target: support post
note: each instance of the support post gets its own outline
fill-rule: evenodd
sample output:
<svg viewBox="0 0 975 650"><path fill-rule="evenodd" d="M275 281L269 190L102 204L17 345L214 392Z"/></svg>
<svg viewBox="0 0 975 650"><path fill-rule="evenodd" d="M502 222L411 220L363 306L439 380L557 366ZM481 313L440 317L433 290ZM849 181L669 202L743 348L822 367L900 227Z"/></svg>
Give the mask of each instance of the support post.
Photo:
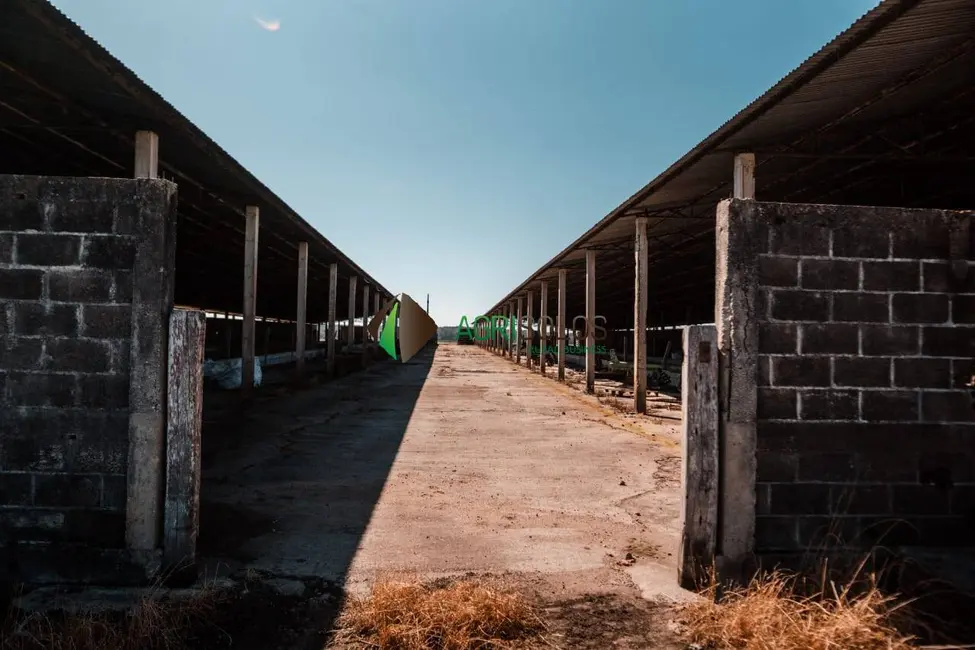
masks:
<svg viewBox="0 0 975 650"><path fill-rule="evenodd" d="M199 526L199 499L200 493L203 368L206 320L205 311L177 309L171 312L169 324L166 457L166 478L164 518L163 564L170 570L195 569L196 548Z"/></svg>
<svg viewBox="0 0 975 650"><path fill-rule="evenodd" d="M368 284L363 284L363 300L362 305L363 309L362 320L362 341L363 347L362 352L363 364L364 366L368 358L368 335L367 331L369 312L369 308L370 302L369 298L370 294L370 288Z"/></svg>
<svg viewBox="0 0 975 650"><path fill-rule="evenodd" d="M347 342L350 347L355 344L355 329L356 307L357 282L358 276L350 276L349 280L348 317L348 325Z"/></svg>
<svg viewBox="0 0 975 650"><path fill-rule="evenodd" d="M154 179L158 178L158 135L151 131L141 130L136 132L135 143L134 178L145 178Z"/></svg>
<svg viewBox="0 0 975 650"><path fill-rule="evenodd" d="M526 367L531 371L532 365L532 347L534 343L533 326L533 312L534 292L530 289L527 293L526 310L526 330L527 334L526 353Z"/></svg>
<svg viewBox="0 0 975 650"><path fill-rule="evenodd" d="M514 331L516 314L515 311L515 303L511 300L508 304L508 319L507 355L510 361L514 359Z"/></svg>
<svg viewBox="0 0 975 650"><path fill-rule="evenodd" d="M566 335L566 281L567 271L564 269L559 269L558 274L558 285L557 292L558 296L557 329L557 349L558 347L557 376L559 381L565 381Z"/></svg>
<svg viewBox="0 0 975 650"><path fill-rule="evenodd" d="M641 217L636 219L635 246L635 280L634 313L633 370L634 409L638 413L646 413L647 407L647 352L646 348L648 297L648 257L647 218Z"/></svg>
<svg viewBox="0 0 975 650"><path fill-rule="evenodd" d="M334 377L336 368L336 352L337 324L336 320L337 302L338 263L331 263L329 270L328 320L327 327L328 331L327 336L327 373L329 377Z"/></svg>
<svg viewBox="0 0 975 650"><path fill-rule="evenodd" d="M516 363L520 366L521 360L522 335L523 301L522 297L517 297L517 320L515 330L515 355Z"/></svg>
<svg viewBox="0 0 975 650"><path fill-rule="evenodd" d="M742 153L736 155L734 159L733 193L733 198L746 199L755 199L755 155L751 153Z"/></svg>
<svg viewBox="0 0 975 650"><path fill-rule="evenodd" d="M585 264L586 268L585 293L585 325L586 329L585 348L586 383L586 393L595 393L595 298L595 272L596 250L586 250Z"/></svg>
<svg viewBox="0 0 975 650"><path fill-rule="evenodd" d="M296 379L300 381L303 377L305 368L306 331L307 288L308 267L309 257L308 242L299 242L298 255L297 309L296 340Z"/></svg>
<svg viewBox="0 0 975 650"><path fill-rule="evenodd" d="M256 323L256 298L258 263L259 207L246 205L245 214L246 223L245 228L244 290L243 301L243 315L241 340L242 352L242 380L241 389L245 399L253 393L255 370Z"/></svg>
<svg viewBox="0 0 975 650"><path fill-rule="evenodd" d="M548 290L548 283L544 280L540 282L540 292L539 327L539 361L538 366L540 375L545 375L547 344L547 318L548 306L547 302Z"/></svg>
<svg viewBox="0 0 975 650"><path fill-rule="evenodd" d="M719 392L721 401L719 423L719 507L720 517L717 547L719 554L718 576L736 576L754 549L756 517L756 430L758 399L758 328L750 318L759 297L759 259L750 253L750 247L760 231L753 210L741 201L724 200L718 203L716 214L716 278L714 314L719 352Z"/></svg>
<svg viewBox="0 0 975 650"><path fill-rule="evenodd" d="M718 386L719 376L717 331L714 325L696 325L684 328L684 357L682 373L682 422L683 440L681 524L681 543L678 550L678 580L683 588L692 589L702 586L710 574L710 568L716 552L718 532L718 475L719 433Z"/></svg>
<svg viewBox="0 0 975 650"><path fill-rule="evenodd" d="M499 356L503 356L505 352L505 345L506 337L504 336L506 319L505 318L505 310L501 307L497 315L495 339L496 341L495 351Z"/></svg>
<svg viewBox="0 0 975 650"><path fill-rule="evenodd" d="M500 347L500 330L499 325L500 321L498 312L493 312L491 318L491 350L493 353L497 353Z"/></svg>
<svg viewBox="0 0 975 650"><path fill-rule="evenodd" d="M377 289L373 297L373 310L372 314L374 315L379 313L380 307L380 293Z"/></svg>

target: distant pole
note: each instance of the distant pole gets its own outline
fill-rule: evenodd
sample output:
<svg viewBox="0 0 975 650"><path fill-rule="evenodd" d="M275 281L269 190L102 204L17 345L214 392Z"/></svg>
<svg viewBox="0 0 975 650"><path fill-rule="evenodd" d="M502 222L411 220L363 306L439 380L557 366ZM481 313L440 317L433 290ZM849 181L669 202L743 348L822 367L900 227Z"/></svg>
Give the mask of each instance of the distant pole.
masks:
<svg viewBox="0 0 975 650"><path fill-rule="evenodd" d="M426 297L426 312L429 313L430 299L430 297L429 292Z"/></svg>

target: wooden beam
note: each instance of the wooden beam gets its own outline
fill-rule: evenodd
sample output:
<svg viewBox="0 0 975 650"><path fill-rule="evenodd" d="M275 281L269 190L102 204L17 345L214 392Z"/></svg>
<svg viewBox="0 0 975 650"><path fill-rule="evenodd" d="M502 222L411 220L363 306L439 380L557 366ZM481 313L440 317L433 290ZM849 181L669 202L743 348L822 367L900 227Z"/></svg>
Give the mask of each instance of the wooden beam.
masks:
<svg viewBox="0 0 975 650"><path fill-rule="evenodd" d="M648 297L648 259L647 218L637 218L635 225L635 278L633 364L634 409L638 413L645 413L647 408L647 367L646 340Z"/></svg>
<svg viewBox="0 0 975 650"><path fill-rule="evenodd" d="M244 272L243 316L241 344L242 348L241 356L242 360L242 393L246 397L252 394L254 386L256 331L256 299L258 264L259 208L253 205L245 207L246 226Z"/></svg>
<svg viewBox="0 0 975 650"><path fill-rule="evenodd" d="M544 280L540 282L540 297L539 322L539 373L545 376L546 360L547 334L548 287L548 283Z"/></svg>
<svg viewBox="0 0 975 650"><path fill-rule="evenodd" d="M514 359L514 346L515 324L516 314L514 301L510 301L508 304L508 316L509 320L508 325L507 350L507 355L510 361Z"/></svg>
<svg viewBox="0 0 975 650"><path fill-rule="evenodd" d="M330 263L328 306L327 370L328 377L334 377L336 368L336 352L337 324L336 319L337 303L338 263Z"/></svg>
<svg viewBox="0 0 975 650"><path fill-rule="evenodd" d="M153 179L158 178L159 159L158 152L158 136L155 132L149 131L141 130L136 132L135 141L134 178L146 178Z"/></svg>
<svg viewBox="0 0 975 650"><path fill-rule="evenodd" d="M557 292L558 296L557 329L558 365L557 375L559 381L564 381L565 377L566 335L566 279L567 271L561 268L558 272L558 287Z"/></svg>
<svg viewBox="0 0 975 650"><path fill-rule="evenodd" d="M171 311L169 326L166 460L166 486L165 491L163 561L169 570L195 569L196 549L199 527L199 512L203 386L203 365L205 342L206 314L202 311L176 308Z"/></svg>
<svg viewBox="0 0 975 650"><path fill-rule="evenodd" d="M695 589L704 585L709 576L717 548L718 526L718 470L719 436L718 385L719 377L717 329L714 325L694 325L684 329L684 357L682 373L682 420L683 442L681 524L681 543L678 550L678 576L680 585L687 589Z"/></svg>
<svg viewBox="0 0 975 650"><path fill-rule="evenodd" d="M735 156L734 161L734 167L733 198L746 199L755 199L755 155L752 153L740 153Z"/></svg>
<svg viewBox="0 0 975 650"><path fill-rule="evenodd" d="M595 393L595 366L596 362L595 355L595 301L596 297L595 292L596 281L595 274L596 250L586 250L585 263L586 267L585 298L585 321L586 333L585 354L586 376L586 393Z"/></svg>
<svg viewBox="0 0 975 650"><path fill-rule="evenodd" d="M515 330L515 361L519 366L521 362L522 333L523 305L523 301L522 297L517 297L517 320Z"/></svg>
<svg viewBox="0 0 975 650"><path fill-rule="evenodd" d="M367 331L370 302L370 286L367 284L363 284L363 293L362 306L363 310L362 317L362 341L363 347L362 351L363 365L366 363L368 356L368 335Z"/></svg>
<svg viewBox="0 0 975 650"><path fill-rule="evenodd" d="M309 254L308 250L309 244L304 241L299 243L298 254L297 308L296 339L296 379L300 381L304 375L305 365L307 298L308 266Z"/></svg>
<svg viewBox="0 0 975 650"><path fill-rule="evenodd" d="M348 325L347 342L350 347L355 344L355 326L356 304L357 283L358 277L353 275L349 277L348 291L349 289L348 306Z"/></svg>
<svg viewBox="0 0 975 650"><path fill-rule="evenodd" d="M531 371L532 365L532 346L534 341L533 330L533 314L534 292L530 290L527 291L526 306L526 329L527 333L526 354L526 367Z"/></svg>

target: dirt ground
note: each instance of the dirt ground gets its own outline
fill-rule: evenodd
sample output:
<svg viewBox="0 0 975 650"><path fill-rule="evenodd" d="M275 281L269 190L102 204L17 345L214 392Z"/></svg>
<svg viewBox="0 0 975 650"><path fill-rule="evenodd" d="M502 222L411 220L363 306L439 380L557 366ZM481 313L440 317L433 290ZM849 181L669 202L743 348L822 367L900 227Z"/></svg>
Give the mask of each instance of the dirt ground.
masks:
<svg viewBox="0 0 975 650"><path fill-rule="evenodd" d="M533 372L477 347L444 344L405 363L382 362L333 382L267 399L232 426L233 442L208 459L203 475L200 548L211 576L261 575L287 585L279 597L312 604L298 620L281 620L281 627L326 629L338 606L318 588L303 589L300 585L327 584L361 595L382 574L407 572L424 580L475 574L500 575L527 591L544 610L555 643L562 648L679 648L669 629L671 603L690 597L676 586L680 470L679 407L673 397L651 396L651 414L629 415L613 381L599 380L600 397L584 395L573 371L564 385Z"/></svg>

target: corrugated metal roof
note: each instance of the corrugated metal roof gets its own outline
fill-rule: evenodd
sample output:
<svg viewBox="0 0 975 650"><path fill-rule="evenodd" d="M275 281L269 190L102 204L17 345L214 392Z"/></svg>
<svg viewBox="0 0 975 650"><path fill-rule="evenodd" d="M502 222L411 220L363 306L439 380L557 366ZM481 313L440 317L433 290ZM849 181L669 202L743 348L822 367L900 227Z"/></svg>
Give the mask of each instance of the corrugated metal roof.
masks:
<svg viewBox="0 0 975 650"><path fill-rule="evenodd" d="M975 28L975 3L970 0L884 0L727 122L644 187L635 193L491 308L493 312L563 262L583 256L581 250L597 241L614 223L624 227L611 228L617 237L632 232L632 217L623 216L627 210L687 204L709 191L731 186L733 150L746 151L751 147L774 144L811 131L840 117L877 95L898 79L969 41ZM961 86L970 82L970 75L958 75L954 78L922 79L896 91L896 112L907 113L923 105L935 85L941 92L949 82ZM881 102L848 119L851 124L891 113L891 102Z"/></svg>
<svg viewBox="0 0 975 650"><path fill-rule="evenodd" d="M121 125L137 124L139 128L160 131L161 157L165 162L178 162L179 167L193 170L192 178L218 193L225 194L233 201L244 199L262 208L262 222L293 228L297 236L309 241L311 247L327 253L352 273L387 296L393 295L313 227L228 153L80 27L46 0L3 0L0 33L4 54L29 70L46 69L48 78L56 77L59 89L82 102L85 108L113 117Z"/></svg>

